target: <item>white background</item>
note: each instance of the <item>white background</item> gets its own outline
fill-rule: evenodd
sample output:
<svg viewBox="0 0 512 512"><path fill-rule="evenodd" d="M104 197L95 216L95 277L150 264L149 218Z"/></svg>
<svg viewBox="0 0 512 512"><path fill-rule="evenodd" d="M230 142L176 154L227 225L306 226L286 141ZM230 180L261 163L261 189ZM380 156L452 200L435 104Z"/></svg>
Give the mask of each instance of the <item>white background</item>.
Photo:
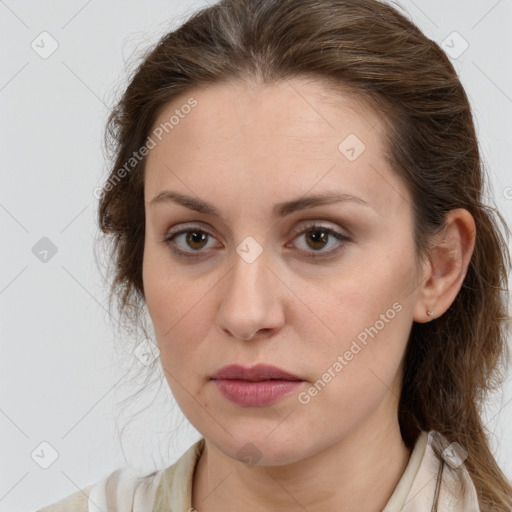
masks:
<svg viewBox="0 0 512 512"><path fill-rule="evenodd" d="M158 395L145 395L140 403L152 406L127 428L124 459L118 438L113 406L134 390L126 385L126 374L114 345L114 334L106 312L107 294L93 256L97 201L92 191L101 184L106 168L101 145L108 110L125 81L125 66L134 51L143 50L205 2L155 0L151 2L82 0L43 2L20 0L0 0L0 127L1 145L0 232L0 323L1 327L0 392L0 511L34 510L69 495L126 463L144 472L173 463L199 436L178 411L165 387ZM512 218L511 128L512 100L512 77L510 64L512 1L490 1L403 0L401 4L426 35L440 44L456 30L470 46L463 54L453 60L472 103L484 158L488 167L495 203L509 223ZM509 478L512 474L512 379L489 406L487 420L496 456ZM30 456L45 440L58 452L58 459L47 469L42 469ZM59 43L56 51L44 60L30 45L45 30ZM46 264L35 257L31 248L43 237L49 237L58 251ZM125 346L133 348L140 340L126 339ZM122 410L120 428L126 423Z"/></svg>

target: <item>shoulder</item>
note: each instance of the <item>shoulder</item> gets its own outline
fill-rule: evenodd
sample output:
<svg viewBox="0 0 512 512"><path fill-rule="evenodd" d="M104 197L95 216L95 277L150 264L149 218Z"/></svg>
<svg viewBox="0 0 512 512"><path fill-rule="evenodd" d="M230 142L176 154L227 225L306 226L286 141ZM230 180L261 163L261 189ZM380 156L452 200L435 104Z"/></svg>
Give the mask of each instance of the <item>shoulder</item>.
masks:
<svg viewBox="0 0 512 512"><path fill-rule="evenodd" d="M403 512L412 512L418 510L429 510L433 504L437 505L437 510L455 512L480 512L476 489L464 462L468 454L457 442L451 442L440 433L433 430L422 434L421 439L425 447L421 449L422 457L411 488L406 500Z"/></svg>
<svg viewBox="0 0 512 512"><path fill-rule="evenodd" d="M132 510L151 511L155 492L161 476L162 470L158 470L143 476L130 467L119 468L100 480L54 503L41 508L36 512L132 512Z"/></svg>
<svg viewBox="0 0 512 512"><path fill-rule="evenodd" d="M39 509L37 512L88 512L88 497L94 485L94 483L83 489L74 493L59 501Z"/></svg>
<svg viewBox="0 0 512 512"><path fill-rule="evenodd" d="M162 474L155 495L154 506L154 510L192 510L192 485L193 477L197 463L204 449L206 439L202 438L187 449L182 455L174 464L162 471Z"/></svg>
<svg viewBox="0 0 512 512"><path fill-rule="evenodd" d="M167 468L154 471L148 474L141 474L128 466L119 468L100 480L74 493L59 501L41 508L36 512L150 512L154 510L167 510L167 505L171 503L179 503L178 511L183 504L188 504L185 509L190 508L191 492L191 481L196 463L201 454L204 447L204 437L188 448L177 461ZM161 503L163 508L158 508Z"/></svg>

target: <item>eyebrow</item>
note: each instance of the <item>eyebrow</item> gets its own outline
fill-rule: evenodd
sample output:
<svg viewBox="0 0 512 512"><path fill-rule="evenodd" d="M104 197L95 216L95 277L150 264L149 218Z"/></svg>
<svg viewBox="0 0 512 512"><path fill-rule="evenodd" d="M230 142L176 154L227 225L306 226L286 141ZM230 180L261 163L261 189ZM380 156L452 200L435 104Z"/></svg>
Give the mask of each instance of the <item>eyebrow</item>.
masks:
<svg viewBox="0 0 512 512"><path fill-rule="evenodd" d="M329 192L325 192L278 203L274 206L272 212L275 217L282 218L295 212L322 205L344 202L351 202L372 208L370 204L359 197L349 194ZM150 206L169 202L173 202L195 211L222 219L222 214L215 206L199 198L168 190L163 190L154 197L149 203Z"/></svg>

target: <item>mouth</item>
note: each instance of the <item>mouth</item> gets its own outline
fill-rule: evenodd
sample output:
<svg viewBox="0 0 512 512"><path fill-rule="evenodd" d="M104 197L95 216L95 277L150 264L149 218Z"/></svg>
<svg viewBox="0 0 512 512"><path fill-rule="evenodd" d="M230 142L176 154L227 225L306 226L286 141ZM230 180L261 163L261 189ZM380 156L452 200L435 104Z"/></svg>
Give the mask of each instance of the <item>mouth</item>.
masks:
<svg viewBox="0 0 512 512"><path fill-rule="evenodd" d="M213 380L227 379L232 380L240 380L252 382L256 382L273 380L288 381L304 381L301 378L287 371L272 365L258 364L252 367L248 368L235 364L225 366L216 372L211 378Z"/></svg>
<svg viewBox="0 0 512 512"><path fill-rule="evenodd" d="M239 365L229 365L222 368L211 377L218 389L225 398L237 405L244 407L261 407L271 405L294 391L304 380L297 376L277 367L263 364L259 364L250 368L246 368Z"/></svg>

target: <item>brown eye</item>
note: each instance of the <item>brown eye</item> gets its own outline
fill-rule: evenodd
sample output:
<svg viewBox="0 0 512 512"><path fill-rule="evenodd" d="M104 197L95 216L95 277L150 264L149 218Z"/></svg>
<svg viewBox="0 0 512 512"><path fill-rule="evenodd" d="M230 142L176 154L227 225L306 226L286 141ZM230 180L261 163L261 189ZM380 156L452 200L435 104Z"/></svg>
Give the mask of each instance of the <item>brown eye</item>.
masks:
<svg viewBox="0 0 512 512"><path fill-rule="evenodd" d="M314 224L306 226L306 229L302 230L294 240L304 239L305 244L298 244L299 248L306 258L319 258L332 256L344 247L348 243L352 241L349 237L335 230L325 226ZM328 250L323 250L323 248L330 246Z"/></svg>
<svg viewBox="0 0 512 512"><path fill-rule="evenodd" d="M313 249L318 250L323 248L328 243L329 235L326 230L322 228L323 229L316 229L310 230L306 232L306 240L309 246Z"/></svg>
<svg viewBox="0 0 512 512"><path fill-rule="evenodd" d="M186 234L185 241L188 246L196 250L203 248L207 240L208 234L204 232L198 231L189 231L184 234Z"/></svg>
<svg viewBox="0 0 512 512"><path fill-rule="evenodd" d="M209 233L201 229L190 228L188 229L183 229L168 236L164 240L164 242L175 255L186 258L193 258L201 256L208 251L202 249L208 246L208 243L212 237Z"/></svg>

